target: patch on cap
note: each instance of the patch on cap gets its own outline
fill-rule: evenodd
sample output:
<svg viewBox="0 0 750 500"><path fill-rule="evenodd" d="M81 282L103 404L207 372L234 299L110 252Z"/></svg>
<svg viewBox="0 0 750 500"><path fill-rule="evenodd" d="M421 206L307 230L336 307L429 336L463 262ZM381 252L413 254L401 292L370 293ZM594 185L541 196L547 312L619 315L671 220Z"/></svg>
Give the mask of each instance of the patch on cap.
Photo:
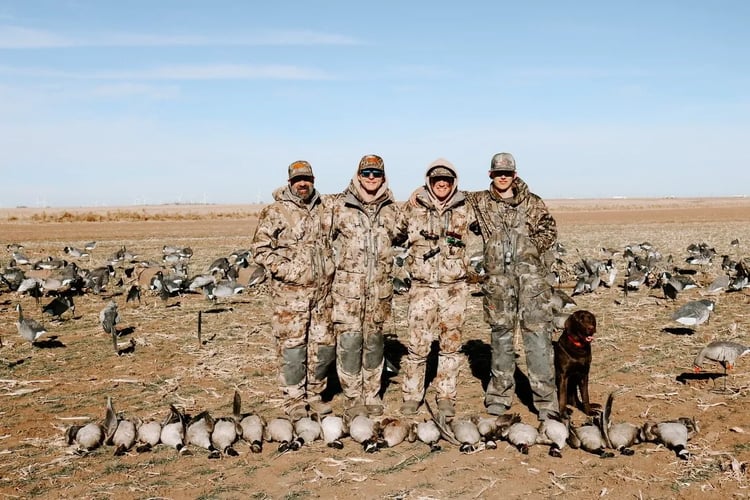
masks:
<svg viewBox="0 0 750 500"><path fill-rule="evenodd" d="M497 153L492 157L490 169L492 171L516 171L516 165L514 157L509 153Z"/></svg>
<svg viewBox="0 0 750 500"><path fill-rule="evenodd" d="M454 174L451 170L446 167L442 166L437 166L433 168L428 172L428 177L432 178L439 177L444 177L455 178Z"/></svg>
<svg viewBox="0 0 750 500"><path fill-rule="evenodd" d="M384 170L384 163L383 159L379 156L375 155L366 155L362 157L359 163L358 172L367 169L377 169Z"/></svg>
<svg viewBox="0 0 750 500"><path fill-rule="evenodd" d="M296 177L303 176L313 176L313 171L311 165L307 161L302 160L296 161L290 164L288 168L288 179L292 179Z"/></svg>

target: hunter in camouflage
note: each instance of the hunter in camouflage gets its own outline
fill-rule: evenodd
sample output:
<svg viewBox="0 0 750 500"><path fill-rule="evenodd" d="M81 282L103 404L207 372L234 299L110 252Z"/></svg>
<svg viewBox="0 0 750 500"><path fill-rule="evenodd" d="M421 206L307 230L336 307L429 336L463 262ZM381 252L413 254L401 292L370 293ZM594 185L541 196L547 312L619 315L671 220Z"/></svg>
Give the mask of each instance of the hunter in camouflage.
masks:
<svg viewBox="0 0 750 500"><path fill-rule="evenodd" d="M289 185L274 192L275 201L262 210L253 240L252 249L255 262L264 267L271 277L273 300L272 328L276 343L279 366L279 378L285 412L294 420L305 417L308 410L321 414L330 413L331 407L320 399L326 384L326 374L335 361L335 340L331 324L332 301L330 291L335 267L328 235L330 231L330 208L314 187L313 169L307 161L296 161L289 166Z"/></svg>
<svg viewBox="0 0 750 500"><path fill-rule="evenodd" d="M360 414L379 415L383 413L383 405L380 393L384 359L383 325L390 319L393 290L390 276L393 264L392 245L406 239L406 222L388 187L382 158L376 155L366 155L361 160L354 176L345 192L334 200L331 228L331 241L335 252L336 270L332 287L333 305L332 319L336 338L336 363L338 376L345 396L345 410L350 417Z"/></svg>
<svg viewBox="0 0 750 500"><path fill-rule="evenodd" d="M408 241L409 251L407 262L412 284L409 292L408 321L408 352L402 363L402 414L408 415L415 414L425 395L425 378L426 362L433 340L438 340L439 348L437 373L433 382L439 412L448 417L455 415L456 388L461 360L462 330L469 292L467 281L468 260L466 250L470 224L475 220L473 210L466 203L465 195L458 190L458 175L452 163L444 159L438 159L427 167L424 186L414 193L415 204L407 204L404 210L408 225Z"/></svg>
<svg viewBox="0 0 750 500"><path fill-rule="evenodd" d="M511 406L514 387L515 354L514 343L514 330L519 326L525 350L527 368L535 406L540 420L558 414L551 335L553 331L551 295L551 286L546 282L547 269L543 256L557 239L556 224L542 199L529 191L528 186L517 176L515 160L509 153L499 153L493 156L489 173L492 180L489 190L467 193L469 204L474 208L484 245L484 265L487 277L483 285L483 299L484 315L491 328L491 378L485 393L485 405L489 414L501 415Z"/></svg>

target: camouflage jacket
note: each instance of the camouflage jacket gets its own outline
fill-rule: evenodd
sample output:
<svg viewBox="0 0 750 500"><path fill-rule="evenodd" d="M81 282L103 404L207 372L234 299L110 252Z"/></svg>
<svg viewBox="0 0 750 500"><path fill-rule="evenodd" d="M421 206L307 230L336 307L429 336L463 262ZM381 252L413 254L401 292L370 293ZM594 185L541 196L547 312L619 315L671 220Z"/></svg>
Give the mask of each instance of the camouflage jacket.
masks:
<svg viewBox="0 0 750 500"><path fill-rule="evenodd" d="M457 191L458 177L455 170L447 161L443 160L439 164L451 170L456 177L453 191L443 204L439 203L430 190L429 179L425 179L425 186L417 190L415 198L417 207L407 202L404 212L408 225L408 242L409 250L407 262L410 275L415 282L434 286L455 282L466 279L468 263L466 248L468 241L469 226L475 219L474 211L466 202L466 197L463 192ZM436 166L432 163L426 171Z"/></svg>
<svg viewBox="0 0 750 500"><path fill-rule="evenodd" d="M406 222L401 209L396 203L391 192L386 188L378 199L371 203L366 204L362 202L352 182L345 192L335 197L332 209L331 238L335 256L336 270L333 287L335 298L337 293L346 297L354 298L366 295L380 299L390 299L392 292L391 274L393 263L392 245L397 240L406 238Z"/></svg>
<svg viewBox="0 0 750 500"><path fill-rule="evenodd" d="M323 288L328 287L332 281L334 266L332 250L327 236L330 230L330 210L329 203L315 191L310 202L306 204L291 192L288 186L274 192L275 202L264 208L260 214L259 221L251 246L255 262L265 268L277 284Z"/></svg>
<svg viewBox="0 0 750 500"><path fill-rule="evenodd" d="M527 184L517 176L512 186L514 194L512 198L503 199L496 195L491 186L488 190L466 193L469 203L474 209L484 243L484 267L489 275L505 272L509 265L520 264L528 264L537 267L540 271L545 268L544 255L557 239L556 223L542 199L529 191Z"/></svg>

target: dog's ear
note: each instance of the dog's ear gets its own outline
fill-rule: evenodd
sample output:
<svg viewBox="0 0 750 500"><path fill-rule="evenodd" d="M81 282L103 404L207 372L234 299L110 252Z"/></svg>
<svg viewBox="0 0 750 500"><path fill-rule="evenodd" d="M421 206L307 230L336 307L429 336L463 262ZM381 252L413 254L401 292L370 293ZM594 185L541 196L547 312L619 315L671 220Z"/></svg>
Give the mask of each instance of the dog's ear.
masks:
<svg viewBox="0 0 750 500"><path fill-rule="evenodd" d="M565 321L564 326L564 331L570 333L576 330L576 327L580 325L577 318L578 310L572 314L569 315Z"/></svg>

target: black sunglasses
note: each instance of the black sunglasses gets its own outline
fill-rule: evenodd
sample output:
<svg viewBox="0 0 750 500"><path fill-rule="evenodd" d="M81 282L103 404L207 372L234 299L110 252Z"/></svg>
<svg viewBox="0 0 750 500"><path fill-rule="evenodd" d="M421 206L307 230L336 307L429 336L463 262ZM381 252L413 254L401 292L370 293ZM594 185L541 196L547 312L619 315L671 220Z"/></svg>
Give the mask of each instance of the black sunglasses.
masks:
<svg viewBox="0 0 750 500"><path fill-rule="evenodd" d="M371 176L375 178L380 178L384 176L384 171L380 169L367 168L360 171L359 175L366 178Z"/></svg>
<svg viewBox="0 0 750 500"><path fill-rule="evenodd" d="M513 177L515 173L514 171L493 171L492 173L493 177L497 176L498 177L502 176L505 177Z"/></svg>

